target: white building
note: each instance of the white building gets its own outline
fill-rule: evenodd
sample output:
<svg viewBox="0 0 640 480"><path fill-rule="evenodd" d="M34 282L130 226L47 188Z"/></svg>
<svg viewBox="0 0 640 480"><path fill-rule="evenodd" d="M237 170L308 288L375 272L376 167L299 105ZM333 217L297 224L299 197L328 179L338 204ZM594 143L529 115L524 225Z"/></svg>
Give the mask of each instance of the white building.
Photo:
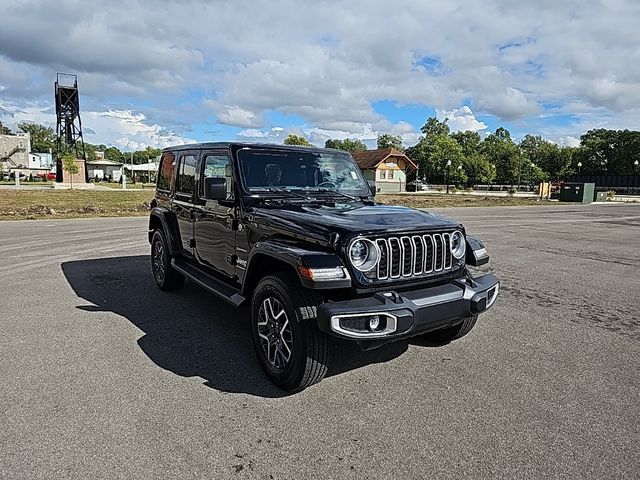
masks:
<svg viewBox="0 0 640 480"><path fill-rule="evenodd" d="M100 180L109 179L113 181L117 182L121 179L123 163L107 160L104 158L86 162L89 180L97 178Z"/></svg>

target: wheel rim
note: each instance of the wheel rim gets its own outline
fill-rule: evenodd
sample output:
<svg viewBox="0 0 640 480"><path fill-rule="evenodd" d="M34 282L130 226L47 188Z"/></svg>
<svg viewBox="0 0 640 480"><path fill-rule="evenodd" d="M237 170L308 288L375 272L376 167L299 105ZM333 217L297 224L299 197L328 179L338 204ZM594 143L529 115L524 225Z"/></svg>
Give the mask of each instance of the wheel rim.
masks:
<svg viewBox="0 0 640 480"><path fill-rule="evenodd" d="M259 310L257 328L263 352L267 360L272 367L277 370L284 370L288 365L292 357L293 349L293 335L290 322L284 307L280 301L273 297L268 297L262 303Z"/></svg>
<svg viewBox="0 0 640 480"><path fill-rule="evenodd" d="M166 267L165 268L164 248L161 241L155 241L153 246L152 257L152 263L155 277L157 282L161 284L164 280Z"/></svg>

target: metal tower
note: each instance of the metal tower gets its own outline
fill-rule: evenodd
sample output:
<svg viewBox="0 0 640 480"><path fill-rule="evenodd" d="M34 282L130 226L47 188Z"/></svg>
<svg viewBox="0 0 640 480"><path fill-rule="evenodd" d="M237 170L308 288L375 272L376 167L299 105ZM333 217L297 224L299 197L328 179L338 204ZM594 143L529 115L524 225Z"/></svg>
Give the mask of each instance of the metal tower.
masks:
<svg viewBox="0 0 640 480"><path fill-rule="evenodd" d="M55 96L57 121L56 132L56 182L63 182L63 173L62 156L66 153L74 152L77 158L82 158L85 162L85 182L87 182L86 157L86 152L83 139L81 117L80 119L79 98L77 80L77 75L58 73L55 85Z"/></svg>

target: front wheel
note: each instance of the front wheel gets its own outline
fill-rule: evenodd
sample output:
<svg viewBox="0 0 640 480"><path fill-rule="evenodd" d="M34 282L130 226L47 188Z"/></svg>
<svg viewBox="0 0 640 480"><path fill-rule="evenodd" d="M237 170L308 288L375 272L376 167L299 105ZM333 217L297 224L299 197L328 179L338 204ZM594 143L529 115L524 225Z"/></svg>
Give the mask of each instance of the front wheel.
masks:
<svg viewBox="0 0 640 480"><path fill-rule="evenodd" d="M319 331L316 323L317 307L321 302L321 298L311 290L305 289L294 275L285 273L279 273L265 277L260 281L253 294L251 310L251 329L253 342L257 357L267 376L277 385L285 390L293 392L301 390L318 382L325 376L328 366L329 340L325 334Z"/></svg>
<svg viewBox="0 0 640 480"><path fill-rule="evenodd" d="M478 317L479 316L475 315L466 318L460 323L454 326L429 332L423 335L423 337L430 341L437 343L448 343L463 337L469 333L475 325Z"/></svg>

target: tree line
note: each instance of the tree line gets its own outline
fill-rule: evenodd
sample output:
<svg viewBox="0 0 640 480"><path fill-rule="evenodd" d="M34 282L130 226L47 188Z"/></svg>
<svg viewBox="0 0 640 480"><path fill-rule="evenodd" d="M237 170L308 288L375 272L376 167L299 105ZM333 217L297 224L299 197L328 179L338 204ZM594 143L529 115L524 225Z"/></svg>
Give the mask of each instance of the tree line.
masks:
<svg viewBox="0 0 640 480"><path fill-rule="evenodd" d="M476 131L451 132L446 120L440 121L432 117L421 128L421 134L416 144L404 149L401 137L388 134L378 135L377 148L393 148L405 152L418 166L418 178L429 183L443 183L448 176L450 183L468 187L480 184L497 183L510 185L536 183L545 180L562 180L573 173L594 174L632 174L638 172L640 160L640 131L598 129L590 130L580 137L580 147L562 146L536 135L526 134L519 143L513 139L509 131L502 127L483 138ZM341 149L352 152L367 150L363 141L350 139L340 140L328 139L324 147ZM285 144L310 145L306 138L294 134L285 139Z"/></svg>
<svg viewBox="0 0 640 480"><path fill-rule="evenodd" d="M161 154L161 149L148 147L142 150L131 152L123 152L116 147L99 144L84 143L88 161L96 161L96 152L104 152L104 158L111 161L121 163L145 164ZM29 133L31 141L31 151L34 153L43 153L56 152L56 138L55 131L50 127L36 123L26 122L20 122L17 126L18 132ZM9 135L16 134L7 127L0 124L0 134Z"/></svg>
<svg viewBox="0 0 640 480"><path fill-rule="evenodd" d="M518 142L513 139L509 131L502 127L483 138L475 131L451 132L446 120L442 121L432 117L421 128L421 134L416 144L404 149L401 137L383 133L377 137L377 148L393 148L405 152L418 166L418 178L429 183L442 183L448 175L450 183L465 186L490 183L515 184L536 183L543 180L561 180L574 173L595 174L637 174L640 161L640 131L596 129L590 130L580 137L580 147L562 146L535 135L528 134ZM88 160L96 160L95 151L103 151L105 159L120 163L144 164L161 154L161 149L149 147L133 152L122 152L118 147L85 143ZM18 131L30 134L32 151L38 153L56 152L56 137L53 128L34 123L22 122L18 124ZM325 142L325 147L345 150L351 152L367 150L367 146L361 140L348 138L343 140L329 139ZM283 142L290 145L311 145L304 136L290 134ZM13 134L10 129L0 124L0 134Z"/></svg>

